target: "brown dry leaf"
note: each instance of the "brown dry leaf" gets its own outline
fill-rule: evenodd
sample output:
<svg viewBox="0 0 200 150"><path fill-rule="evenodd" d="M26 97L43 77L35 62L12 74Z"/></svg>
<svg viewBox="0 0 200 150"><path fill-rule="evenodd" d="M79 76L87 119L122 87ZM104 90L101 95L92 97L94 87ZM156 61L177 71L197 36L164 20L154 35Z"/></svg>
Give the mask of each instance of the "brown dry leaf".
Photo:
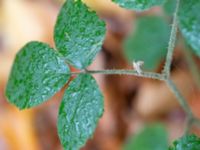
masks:
<svg viewBox="0 0 200 150"><path fill-rule="evenodd" d="M32 110L24 111L23 112L18 110L15 108L6 108L6 111L1 111L0 122L0 129L1 135L8 145L6 146L9 147L9 150L39 150L39 146L37 143L36 137L34 133L34 127L32 121ZM14 117L13 115L14 113Z"/></svg>
<svg viewBox="0 0 200 150"><path fill-rule="evenodd" d="M4 57L6 56L0 54L0 86L5 86L7 81L8 77L12 64L12 58L8 57Z"/></svg>
<svg viewBox="0 0 200 150"><path fill-rule="evenodd" d="M193 97L190 102L190 107L191 105L192 110L196 117L198 117L200 120L200 108L199 110L200 106L200 93L199 93L194 96Z"/></svg>
<svg viewBox="0 0 200 150"><path fill-rule="evenodd" d="M15 55L16 52L26 43L33 40L42 41L49 43L53 46L53 29L58 11L58 8L54 7L49 4L43 3L35 3L31 1L22 1L4 0L2 3L2 12L3 16L2 23L2 29L6 36L7 50Z"/></svg>
<svg viewBox="0 0 200 150"><path fill-rule="evenodd" d="M58 8L52 6L46 2L41 2L14 0L3 0L1 3L1 8L0 12L1 18L1 34L4 38L5 44L3 51L0 51L0 93L1 91L0 100L1 105L0 108L0 144L2 140L5 148L6 147L10 150L40 150L40 147L38 143L38 139L35 134L35 126L33 125L34 119L33 117L35 109L31 109L27 111L18 111L17 108L14 108L7 104L5 97L1 96L4 91L7 80L15 55L19 49L29 41L34 40L43 41L53 45L53 27L55 23Z"/></svg>
<svg viewBox="0 0 200 150"><path fill-rule="evenodd" d="M33 11L34 8L33 8L28 5L23 1L4 0L3 3L3 11L4 15L3 26L5 32L7 36L6 38L8 42L7 42L9 46L9 51L11 51L11 50L15 52L19 50L25 43L31 40L37 40L42 39L44 34L44 30L41 27L41 22Z"/></svg>
<svg viewBox="0 0 200 150"><path fill-rule="evenodd" d="M9 72L11 68L15 55L23 45L24 45L28 42L33 40L42 41L49 43L51 45L53 45L53 29L56 18L56 17L58 10L52 6L48 6L48 4L30 2L26 1L25 1L2 0L1 11L1 31L4 36L3 36L5 43L5 51L1 52L0 53L0 83L4 84L4 86L7 80Z"/></svg>

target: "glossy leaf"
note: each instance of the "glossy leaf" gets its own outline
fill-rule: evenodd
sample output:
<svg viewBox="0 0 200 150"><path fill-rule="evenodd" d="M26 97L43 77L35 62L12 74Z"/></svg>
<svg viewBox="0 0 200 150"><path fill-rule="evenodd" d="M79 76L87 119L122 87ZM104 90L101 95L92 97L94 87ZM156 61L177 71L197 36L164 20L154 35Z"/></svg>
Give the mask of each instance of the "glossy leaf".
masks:
<svg viewBox="0 0 200 150"><path fill-rule="evenodd" d="M146 16L148 17L143 17L138 19L135 26L136 26L134 30L125 41L124 44L125 51L125 55L131 63L134 61L144 61L144 69L147 70L153 70L157 68L161 60L165 57L167 50L168 43L170 31L170 27L166 21L161 17L155 16Z"/></svg>
<svg viewBox="0 0 200 150"><path fill-rule="evenodd" d="M169 148L169 150L200 150L200 138L194 135L187 135L185 136L184 136L174 142L172 147Z"/></svg>
<svg viewBox="0 0 200 150"><path fill-rule="evenodd" d="M128 9L137 10L139 11L149 9L154 6L158 6L163 4L166 1L164 0L112 0L121 6L122 7Z"/></svg>
<svg viewBox="0 0 200 150"><path fill-rule="evenodd" d="M200 12L199 14L200 6L200 1L198 0L181 0L180 3L179 19L179 23L181 31L186 40L191 47L195 50L197 55L200 56Z"/></svg>
<svg viewBox="0 0 200 150"><path fill-rule="evenodd" d="M30 42L21 49L16 56L9 79L6 90L6 95L9 101L14 104L21 109L23 109L35 106L47 100L51 97L58 91L59 91L68 80L70 76L66 74L69 73L69 69L62 58L60 58L57 52L46 44L38 42Z"/></svg>
<svg viewBox="0 0 200 150"><path fill-rule="evenodd" d="M156 124L145 127L139 134L133 136L133 138L129 140L129 141L125 146L124 150L167 150L168 146L168 142L167 133L166 129L161 125L159 124Z"/></svg>
<svg viewBox="0 0 200 150"><path fill-rule="evenodd" d="M78 75L70 84L66 91L63 99L61 103L59 112L58 121L58 133L62 144L65 150L77 150L84 145L87 140L87 139L91 137L96 127L96 125L103 112L103 97L94 78L90 75Z"/></svg>
<svg viewBox="0 0 200 150"><path fill-rule="evenodd" d="M55 28L54 35L56 46L60 53L66 58L67 62L77 68L82 69L86 68L89 64L90 65L96 55L100 50L104 39L105 33L105 23L99 19L99 18L96 14L96 13L90 10L80 1L82 0L67 0L63 6L59 14Z"/></svg>

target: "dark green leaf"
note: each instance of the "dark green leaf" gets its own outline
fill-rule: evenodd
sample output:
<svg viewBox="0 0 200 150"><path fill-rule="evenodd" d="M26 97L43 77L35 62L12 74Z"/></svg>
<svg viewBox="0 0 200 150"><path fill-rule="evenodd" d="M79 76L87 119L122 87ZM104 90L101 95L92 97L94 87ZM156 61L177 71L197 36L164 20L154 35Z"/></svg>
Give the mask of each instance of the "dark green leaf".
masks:
<svg viewBox="0 0 200 150"><path fill-rule="evenodd" d="M159 124L153 124L155 125L151 125L145 128L138 134L133 137L125 146L124 150L167 150L168 146L168 141L166 129L161 125Z"/></svg>
<svg viewBox="0 0 200 150"><path fill-rule="evenodd" d="M166 0L112 0L118 4L122 7L128 9L138 10L139 11L148 9L154 6L162 5L165 1Z"/></svg>
<svg viewBox="0 0 200 150"><path fill-rule="evenodd" d="M96 55L100 50L104 39L105 33L105 23L99 19L95 12L93 12L86 7L81 1L82 0L67 0L67 1L63 6L58 17L57 22L55 27L54 36L56 46L59 51L66 59L71 65L80 69L83 69L90 65Z"/></svg>
<svg viewBox="0 0 200 150"><path fill-rule="evenodd" d="M176 6L176 2L178 1L175 0L168 0L164 3L163 8L167 15L168 15L172 16L175 11Z"/></svg>
<svg viewBox="0 0 200 150"><path fill-rule="evenodd" d="M170 26L168 24L162 17L154 16L146 16L148 17L143 17L138 19L135 26L135 32L132 32L128 38L126 40L124 44L125 50L125 55L128 59L130 62L137 61L139 60L144 61L144 69L151 70L153 70L158 67L158 65L160 62L164 57L166 55L169 37L170 30Z"/></svg>
<svg viewBox="0 0 200 150"><path fill-rule="evenodd" d="M57 52L46 44L38 42L30 42L22 48L16 56L12 69L7 86L6 91L6 95L9 101L14 104L21 109L32 107L37 105L47 100L55 94L68 80L70 76L65 74L70 72L68 68L63 59L60 58Z"/></svg>
<svg viewBox="0 0 200 150"><path fill-rule="evenodd" d="M173 146L168 149L170 150L200 150L200 138L196 137L198 136L192 135L188 135L181 137L181 138L176 141L175 141Z"/></svg>
<svg viewBox="0 0 200 150"><path fill-rule="evenodd" d="M94 78L90 75L80 75L72 81L69 86L65 93L64 97L61 103L59 112L58 121L58 133L62 144L65 150L77 150L84 145L87 139L91 137L96 127L96 125L103 112L103 97Z"/></svg>
<svg viewBox="0 0 200 150"><path fill-rule="evenodd" d="M198 0L181 0L180 3L179 19L180 27L182 33L188 43L196 52L199 57L200 55L200 12L199 14L200 6L200 1Z"/></svg>

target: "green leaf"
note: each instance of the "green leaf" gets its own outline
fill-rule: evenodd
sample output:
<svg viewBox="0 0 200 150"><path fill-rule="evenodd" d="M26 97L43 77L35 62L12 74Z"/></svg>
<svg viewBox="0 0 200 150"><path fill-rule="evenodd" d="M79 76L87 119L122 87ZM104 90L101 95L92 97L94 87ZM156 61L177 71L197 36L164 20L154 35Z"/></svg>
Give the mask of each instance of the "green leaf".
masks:
<svg viewBox="0 0 200 150"><path fill-rule="evenodd" d="M68 80L70 76L67 75L70 71L63 59L60 58L57 52L46 44L38 42L30 42L23 47L18 53L15 58L11 73L8 81L6 91L6 95L9 101L14 104L21 109L23 109L35 106L47 100L55 94Z"/></svg>
<svg viewBox="0 0 200 150"><path fill-rule="evenodd" d="M164 0L112 0L118 4L122 7L128 9L136 10L138 11L150 9L150 8L156 6L161 5L166 1Z"/></svg>
<svg viewBox="0 0 200 150"><path fill-rule="evenodd" d="M164 3L163 8L166 14L172 16L175 11L176 6L176 2L178 1L175 0L168 0Z"/></svg>
<svg viewBox="0 0 200 150"><path fill-rule="evenodd" d="M168 143L167 132L163 125L159 124L155 124L148 126L144 128L141 132L134 136L133 137L125 146L124 150L167 150L168 146Z"/></svg>
<svg viewBox="0 0 200 150"><path fill-rule="evenodd" d="M73 80L66 91L63 99L61 103L58 118L58 133L62 144L65 150L77 150L84 145L87 139L91 137L96 127L96 125L103 112L103 97L94 78L90 75L85 75L81 74L83 75L78 75L78 77Z"/></svg>
<svg viewBox="0 0 200 150"><path fill-rule="evenodd" d="M91 64L96 55L100 50L105 36L105 23L99 19L95 12L93 12L86 7L81 1L82 0L67 0L65 4L63 6L59 14L55 28L54 35L56 46L60 53L66 58L67 62L77 68L82 69L86 68L87 66Z"/></svg>
<svg viewBox="0 0 200 150"><path fill-rule="evenodd" d="M144 69L149 70L153 70L157 68L160 62L164 57L166 55L169 37L170 31L170 27L166 21L161 17L155 16L148 16L140 18L136 21L135 29L124 42L125 54L129 61L131 62L141 60L139 61L144 61Z"/></svg>
<svg viewBox="0 0 200 150"><path fill-rule="evenodd" d="M174 142L172 147L169 148L169 150L200 150L200 138L194 135L186 135L182 137Z"/></svg>
<svg viewBox="0 0 200 150"><path fill-rule="evenodd" d="M198 0L181 0L180 2L179 19L179 23L181 31L187 42L196 52L197 55L200 56L200 12L199 14L200 6L200 1Z"/></svg>

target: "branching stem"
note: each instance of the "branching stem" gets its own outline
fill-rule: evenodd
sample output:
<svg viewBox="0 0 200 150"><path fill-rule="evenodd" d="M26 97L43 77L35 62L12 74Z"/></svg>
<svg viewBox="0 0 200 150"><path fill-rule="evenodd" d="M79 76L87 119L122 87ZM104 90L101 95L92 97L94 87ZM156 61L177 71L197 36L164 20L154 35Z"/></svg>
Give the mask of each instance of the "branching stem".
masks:
<svg viewBox="0 0 200 150"><path fill-rule="evenodd" d="M148 72L141 71L141 73L139 73L135 70L110 70L85 70L77 72L74 72L70 73L71 75L86 74L95 74L114 75L133 75L139 77L154 79L164 81L172 92L176 97L179 103L185 112L187 116L187 122L186 133L188 133L192 126L193 125L195 125L199 127L200 129L200 120L196 119L192 112L192 111L187 102L187 101L178 89L175 84L170 78L170 71L173 55L174 50L176 41L177 27L178 29L177 15L178 13L180 0L177 0L176 10L175 11L173 21L170 38L168 46L168 50L166 58L166 62L164 68L162 72L162 74L158 73Z"/></svg>
<svg viewBox="0 0 200 150"><path fill-rule="evenodd" d="M170 90L171 90L176 97L179 103L182 107L186 113L189 118L193 118L193 114L186 100L177 88L174 82L170 79L166 79L165 81Z"/></svg>
<svg viewBox="0 0 200 150"><path fill-rule="evenodd" d="M164 80L164 76L162 74L150 72L144 72L138 73L137 71L133 70L118 70L112 69L114 70L86 70L78 72L75 72L71 73L72 75L81 74L97 74L112 75L133 75L139 77L154 79L159 80Z"/></svg>
<svg viewBox="0 0 200 150"><path fill-rule="evenodd" d="M165 74L168 78L170 75L170 70L172 61L173 55L174 50L176 41L176 37L178 25L177 16L179 8L180 0L177 0L177 3L176 8L174 13L173 22L172 26L171 33L169 41L167 54L166 59L165 65L164 67L163 74Z"/></svg>

